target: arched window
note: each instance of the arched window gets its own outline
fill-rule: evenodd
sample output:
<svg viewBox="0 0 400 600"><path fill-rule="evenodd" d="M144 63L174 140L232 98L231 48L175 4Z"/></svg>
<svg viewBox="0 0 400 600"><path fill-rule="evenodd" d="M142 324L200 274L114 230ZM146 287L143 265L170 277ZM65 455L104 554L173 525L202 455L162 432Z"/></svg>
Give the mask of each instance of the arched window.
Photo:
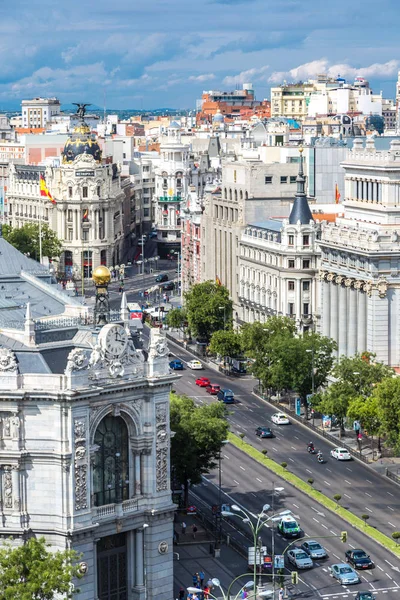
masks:
<svg viewBox="0 0 400 600"><path fill-rule="evenodd" d="M234 199L237 203L238 198L237 191L235 188L234 193Z"/></svg>
<svg viewBox="0 0 400 600"><path fill-rule="evenodd" d="M244 191L240 190L240 200L244 199L243 198L243 192Z"/></svg>
<svg viewBox="0 0 400 600"><path fill-rule="evenodd" d="M248 193L246 190L245 195L245 200L248 200Z"/></svg>
<svg viewBox="0 0 400 600"><path fill-rule="evenodd" d="M120 417L114 417L108 414L100 423L95 433L94 444L99 447L95 454L95 460L93 470L93 490L94 506L100 506L115 503L119 503L129 498L129 465L128 430L125 421Z"/></svg>
<svg viewBox="0 0 400 600"><path fill-rule="evenodd" d="M232 189L229 189L229 200L232 200Z"/></svg>
<svg viewBox="0 0 400 600"><path fill-rule="evenodd" d="M224 191L224 198L227 199L227 189L225 186Z"/></svg>

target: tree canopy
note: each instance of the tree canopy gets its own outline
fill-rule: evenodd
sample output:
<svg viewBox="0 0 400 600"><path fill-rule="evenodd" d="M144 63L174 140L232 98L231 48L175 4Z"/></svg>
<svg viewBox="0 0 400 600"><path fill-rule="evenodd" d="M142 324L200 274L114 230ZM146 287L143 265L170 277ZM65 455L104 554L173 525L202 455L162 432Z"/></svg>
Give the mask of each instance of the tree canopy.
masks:
<svg viewBox="0 0 400 600"><path fill-rule="evenodd" d="M79 555L73 550L58 551L53 553L49 548L44 538L30 538L23 546L13 547L8 544L0 549L0 600L54 600L59 593L68 598L73 598L72 579L81 576L77 562Z"/></svg>
<svg viewBox="0 0 400 600"><path fill-rule="evenodd" d="M213 333L219 330L230 330L232 327L232 304L227 288L211 281L207 281L202 283L196 284L185 294L185 306L189 328L193 335L209 342Z"/></svg>
<svg viewBox="0 0 400 600"><path fill-rule="evenodd" d="M187 317L185 309L181 308L175 308L168 312L166 320L168 326L175 329L183 329L187 322Z"/></svg>
<svg viewBox="0 0 400 600"><path fill-rule="evenodd" d="M380 430L386 434L389 444L394 448L396 452L400 452L400 378L386 378L378 384L372 393L371 399L375 399L377 406L377 416L381 425Z"/></svg>
<svg viewBox="0 0 400 600"><path fill-rule="evenodd" d="M38 261L40 257L39 228L39 224L35 223L27 223L19 228L14 228L8 225L3 225L3 237L11 244L21 252ZM55 232L44 222L41 227L42 233L42 255L51 258L59 257L62 251L62 243L58 238Z"/></svg>
<svg viewBox="0 0 400 600"><path fill-rule="evenodd" d="M242 346L240 333L233 331L220 330L213 333L211 339L209 348L211 353L224 357L236 358L241 352Z"/></svg>
<svg viewBox="0 0 400 600"><path fill-rule="evenodd" d="M188 495L189 485L200 483L202 474L207 473L215 467L223 441L227 438L229 427L225 417L225 406L221 403L215 403L208 405L196 406L193 400L185 396L171 395L170 426L174 434L171 441L171 461L174 478L184 487L185 497L185 503L188 504Z"/></svg>

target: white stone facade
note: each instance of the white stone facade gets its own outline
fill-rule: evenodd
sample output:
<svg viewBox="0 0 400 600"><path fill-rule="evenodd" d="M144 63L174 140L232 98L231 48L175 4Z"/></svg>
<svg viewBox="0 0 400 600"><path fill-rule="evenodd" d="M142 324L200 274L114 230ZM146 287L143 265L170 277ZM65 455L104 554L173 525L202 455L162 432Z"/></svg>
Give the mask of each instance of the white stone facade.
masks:
<svg viewBox="0 0 400 600"><path fill-rule="evenodd" d="M120 174L116 164L98 164L91 155L79 154L72 164L67 164L56 167L39 167L20 165L11 165L9 174L8 203L8 223L14 227L19 227L28 222L38 223L40 219L52 228L63 243L63 253L61 257L59 270L61 275L81 279L83 262L86 277L91 276L91 271L101 264L110 265L118 264L122 260L124 237L124 204L126 196L121 188ZM44 176L47 187L55 200L54 204L40 194L40 174Z"/></svg>
<svg viewBox="0 0 400 600"><path fill-rule="evenodd" d="M61 108L60 101L56 98L35 98L31 100L23 100L21 104L22 106L22 127L27 128L45 128L46 126L51 120L56 118L61 112Z"/></svg>
<svg viewBox="0 0 400 600"><path fill-rule="evenodd" d="M73 548L81 554L87 570L79 585L80 591L74 596L78 600L113 598L165 600L173 597L173 505L171 499L169 454L170 440L169 417L169 393L174 376L169 375L167 345L159 330L151 335L148 361L129 343L117 359L113 359L101 341L104 332L115 325L106 325L93 342L93 349L76 348L70 352L65 370L58 374L20 372L15 353L5 348L0 348L0 396L2 404L0 415L1 460L0 465L1 522L0 539L19 544L29 535L44 536L54 549Z"/></svg>

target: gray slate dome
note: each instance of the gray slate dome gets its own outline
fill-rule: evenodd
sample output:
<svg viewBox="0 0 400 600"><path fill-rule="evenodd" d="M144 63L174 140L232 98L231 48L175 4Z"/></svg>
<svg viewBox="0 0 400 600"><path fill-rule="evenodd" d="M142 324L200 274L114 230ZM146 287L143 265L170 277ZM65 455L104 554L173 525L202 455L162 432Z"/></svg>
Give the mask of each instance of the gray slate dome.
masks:
<svg viewBox="0 0 400 600"><path fill-rule="evenodd" d="M289 224L296 224L300 221L300 224L308 224L309 222L314 220L308 203L305 191L305 179L303 169L303 149L300 149L300 155L299 172L297 178L297 190L293 206L289 218Z"/></svg>

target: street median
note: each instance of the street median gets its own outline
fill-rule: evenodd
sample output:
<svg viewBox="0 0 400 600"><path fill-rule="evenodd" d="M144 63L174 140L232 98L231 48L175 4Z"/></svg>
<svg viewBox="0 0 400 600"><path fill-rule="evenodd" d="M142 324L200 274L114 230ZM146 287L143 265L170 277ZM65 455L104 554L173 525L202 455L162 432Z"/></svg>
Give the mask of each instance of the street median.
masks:
<svg viewBox="0 0 400 600"><path fill-rule="evenodd" d="M392 552L395 556L400 558L400 546L393 540L366 523L361 519L345 508L319 491L313 488L311 484L307 483L267 456L233 433L229 433L229 441L236 447L248 455L271 471L303 492L320 504L325 508L330 510L341 517L345 521L358 530L367 535L381 545Z"/></svg>

